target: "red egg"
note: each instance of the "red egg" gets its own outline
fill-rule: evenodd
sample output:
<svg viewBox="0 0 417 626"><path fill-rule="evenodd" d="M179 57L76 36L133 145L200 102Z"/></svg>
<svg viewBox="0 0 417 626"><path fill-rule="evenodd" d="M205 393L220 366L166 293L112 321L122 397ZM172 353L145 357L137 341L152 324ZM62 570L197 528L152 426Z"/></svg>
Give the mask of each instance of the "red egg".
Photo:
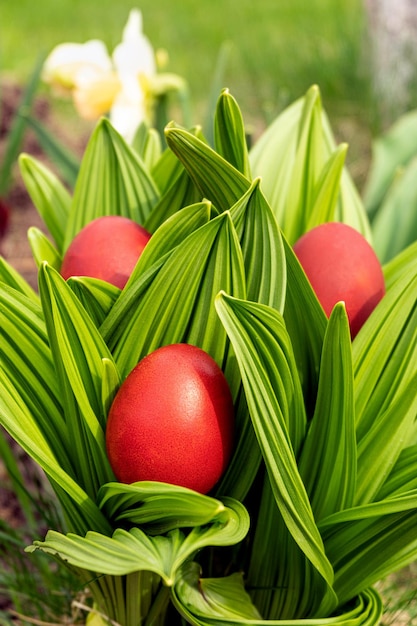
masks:
<svg viewBox="0 0 417 626"><path fill-rule="evenodd" d="M353 339L385 293L385 284L381 265L373 249L366 239L355 229L343 223L329 222L318 226L304 234L294 245L294 250L328 318L336 302L344 301L349 321L352 339Z"/></svg>
<svg viewBox="0 0 417 626"><path fill-rule="evenodd" d="M157 349L140 361L123 382L110 408L106 431L106 445L109 461L117 479L124 483L148 480L165 482L189 488L205 494L212 489L226 469L233 448L234 410L230 389L222 371L212 357L198 347L186 344L172 344Z"/></svg>
<svg viewBox="0 0 417 626"><path fill-rule="evenodd" d="M61 275L66 279L73 276L88 276L104 280L122 289L130 276L143 250L151 236L145 229L131 219L120 216L104 216L95 219L86 225L74 238L70 244L63 258L61 269Z"/></svg>

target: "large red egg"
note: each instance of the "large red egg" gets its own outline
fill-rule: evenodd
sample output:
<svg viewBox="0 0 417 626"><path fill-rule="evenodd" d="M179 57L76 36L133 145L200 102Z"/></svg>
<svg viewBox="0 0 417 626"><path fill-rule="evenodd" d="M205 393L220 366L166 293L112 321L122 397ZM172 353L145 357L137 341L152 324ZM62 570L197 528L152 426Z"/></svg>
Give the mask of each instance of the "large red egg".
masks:
<svg viewBox="0 0 417 626"><path fill-rule="evenodd" d="M88 276L104 280L118 287L123 288L131 274L144 248L151 236L147 231L134 221L125 217L112 215L97 218L86 225L74 238L70 244L64 256L61 268L61 275L66 279L73 276Z"/></svg>
<svg viewBox="0 0 417 626"><path fill-rule="evenodd" d="M171 344L158 349L142 359L126 378L116 395L109 412L106 433L107 454L112 468L118 480L125 483L147 480L161 481L193 489L201 493L208 493L218 481L226 468L232 452L234 424L234 408L230 390L224 374L212 357L199 348L186 344Z"/></svg>
<svg viewBox="0 0 417 626"><path fill-rule="evenodd" d="M380 263L373 249L366 239L355 229L343 223L329 222L320 225L305 233L294 245L294 250L328 318L336 302L344 301L349 320L352 339L357 333L385 293L384 277Z"/></svg>

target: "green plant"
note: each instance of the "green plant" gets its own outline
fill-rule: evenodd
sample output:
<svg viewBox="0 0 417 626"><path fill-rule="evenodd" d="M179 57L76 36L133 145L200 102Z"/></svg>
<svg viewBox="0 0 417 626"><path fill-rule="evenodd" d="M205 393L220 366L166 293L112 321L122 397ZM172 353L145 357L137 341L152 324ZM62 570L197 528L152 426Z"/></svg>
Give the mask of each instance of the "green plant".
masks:
<svg viewBox="0 0 417 626"><path fill-rule="evenodd" d="M0 554L2 565L0 576L0 597L13 606L13 617L0 609L0 623L10 625L15 617L51 621L61 620L72 613L71 605L79 585L78 579L64 566L57 562L51 566L50 558L40 553L29 560L25 556L24 551L30 537L42 537L47 527L53 527L64 531L65 527L60 506L41 473L37 476L36 467L25 459L18 447L11 444L3 430L0 430L0 457L8 480L2 484L2 488L10 491L14 511L18 510L18 516L11 520L0 518ZM36 480L28 480L28 475L36 476Z"/></svg>
<svg viewBox="0 0 417 626"><path fill-rule="evenodd" d="M352 342L344 304L337 303L328 321L290 246L307 228L332 219L350 223L370 240L372 233L360 198L344 165L346 146L336 147L317 87L313 87L273 123L248 154L241 112L227 89L219 97L215 115L215 150L207 144L198 129L190 131L170 123L165 131L168 148L159 158L132 150L105 119L98 124L85 151L72 198L64 192L60 181L26 154L19 160L24 181L54 241L33 227L28 235L39 270L39 297L3 259L0 269L1 423L46 472L65 513L68 533L50 530L43 541L34 541L28 552L44 551L66 561L92 593L98 613L121 624L253 624L338 624L377 625L384 607L372 584L416 558L416 423L416 243L384 267L387 292ZM236 408L235 450L224 476L213 492L206 496L169 484L146 481L125 485L115 482L105 451L106 416L117 389L140 359L160 346L179 342L197 345L213 356L228 380ZM90 220L108 213L129 216L153 234L123 290L93 278L62 279L58 272L65 247Z"/></svg>
<svg viewBox="0 0 417 626"><path fill-rule="evenodd" d="M416 211L417 199L415 185L415 179L417 164L417 111L413 110L407 113L400 118L384 133L376 138L373 144L371 165L364 191L364 203L371 222L375 240L375 249L382 262L386 263L415 241L417 237Z"/></svg>

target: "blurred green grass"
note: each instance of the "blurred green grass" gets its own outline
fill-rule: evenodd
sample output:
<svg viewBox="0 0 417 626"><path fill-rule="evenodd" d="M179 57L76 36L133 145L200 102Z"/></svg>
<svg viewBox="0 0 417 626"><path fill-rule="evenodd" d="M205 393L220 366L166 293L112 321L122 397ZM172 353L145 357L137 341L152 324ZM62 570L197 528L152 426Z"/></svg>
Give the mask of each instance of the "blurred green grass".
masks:
<svg viewBox="0 0 417 626"><path fill-rule="evenodd" d="M367 115L366 68L363 60L364 18L361 0L258 0L213 0L209 3L187 0L177 3L167 0L142 0L137 4L127 0L45 0L0 0L0 72L23 81L28 78L36 56L47 53L54 45L64 41L85 41L91 38L101 38L112 49L118 42L129 11L135 5L142 10L145 31L155 48L163 47L168 51L170 60L169 69L184 76L189 82L197 118L207 98L219 51L226 41L229 46L228 64L223 82L237 98L246 119L250 121L269 120L284 106L301 95L314 83L319 84L327 110L334 115Z"/></svg>

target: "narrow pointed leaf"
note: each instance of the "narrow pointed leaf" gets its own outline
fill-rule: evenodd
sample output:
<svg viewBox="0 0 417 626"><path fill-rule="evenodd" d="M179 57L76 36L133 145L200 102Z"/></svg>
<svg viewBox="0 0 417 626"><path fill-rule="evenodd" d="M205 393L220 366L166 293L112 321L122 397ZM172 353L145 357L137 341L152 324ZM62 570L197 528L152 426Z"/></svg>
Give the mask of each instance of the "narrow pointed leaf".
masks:
<svg viewBox="0 0 417 626"><path fill-rule="evenodd" d="M125 288L102 327L101 331L114 356L122 375L126 376L143 356L164 344L180 342L191 343L207 351L232 378L229 382L235 395L239 384L232 371L227 372L228 344L225 333L214 309L214 297L227 284L233 293L241 294L245 292L243 262L237 236L228 213L224 213L193 232L163 260L155 275L145 267L145 272Z"/></svg>
<svg viewBox="0 0 417 626"><path fill-rule="evenodd" d="M76 276L68 278L67 282L82 304L84 308L89 314L96 326L98 327L103 323L115 302L120 294L119 288L105 281L89 277L81 277Z"/></svg>
<svg viewBox="0 0 417 626"><path fill-rule="evenodd" d="M298 447L305 427L301 389L297 380L297 375L290 351L286 353L290 345L282 319L274 310L259 304L237 301L223 295L216 300L218 312L231 340L241 372L253 424L262 452L278 507L292 536L320 575L331 587L333 575L331 566L324 552L322 541L314 520L309 501L299 474L294 453Z"/></svg>
<svg viewBox="0 0 417 626"><path fill-rule="evenodd" d="M13 117L6 136L2 153L2 161L0 169L0 195L4 196L10 186L13 166L18 157L26 129L27 123L24 114L31 109L37 90L44 61L43 57L38 57L23 93L21 100L18 104L17 111Z"/></svg>
<svg viewBox="0 0 417 626"><path fill-rule="evenodd" d="M103 119L98 124L90 139L82 161L66 228L64 248L66 248L77 232L91 220L104 215L121 215L132 219L140 224L144 223L159 198L159 193L154 182L137 154L125 142L107 120Z"/></svg>
<svg viewBox="0 0 417 626"><path fill-rule="evenodd" d="M59 388L56 382L53 362L41 309L39 303L4 285L0 291L0 328L1 364L13 387L13 391L25 405L40 429L54 454L61 455L62 466L71 472L71 464L68 459L69 437L63 418Z"/></svg>
<svg viewBox="0 0 417 626"><path fill-rule="evenodd" d="M319 224L335 220L337 205L340 193L341 178L343 171L347 149L347 144L341 144L332 154L324 166L316 185L315 197L306 226L306 232Z"/></svg>
<svg viewBox="0 0 417 626"><path fill-rule="evenodd" d="M417 378L417 373L404 390L389 406L385 411L375 416L374 422L369 431L364 434L358 447L358 481L355 500L356 504L361 504L372 501L398 459L404 446L404 442L409 441L417 412L417 397L415 393Z"/></svg>
<svg viewBox="0 0 417 626"><path fill-rule="evenodd" d="M236 101L226 88L224 89L219 97L216 108L214 120L214 141L217 152L247 178L251 179L246 137L242 115L240 110Z"/></svg>
<svg viewBox="0 0 417 626"><path fill-rule="evenodd" d="M283 239L287 265L287 287L284 314L284 318L291 340L303 389L307 411L309 415L313 414L315 403L318 383L319 371L323 340L327 324L327 318L294 252L284 236Z"/></svg>
<svg viewBox="0 0 417 626"><path fill-rule="evenodd" d="M48 128L33 116L24 114L24 117L29 125L36 135L40 145L45 153L58 169L64 180L73 188L76 182L80 165L78 157L72 152L48 130Z"/></svg>
<svg viewBox="0 0 417 626"><path fill-rule="evenodd" d="M162 147L160 135L156 129L148 127L145 123L142 123L137 131L133 141L133 148L137 151L149 172L159 160L162 154Z"/></svg>
<svg viewBox="0 0 417 626"><path fill-rule="evenodd" d="M227 210L246 192L250 185L248 179L205 143L187 131L173 125L168 125L165 132L166 137L169 147L178 157L188 172L191 178L203 196L211 201L219 211Z"/></svg>
<svg viewBox="0 0 417 626"><path fill-rule="evenodd" d="M26 154L22 154L19 159L20 171L27 190L35 207L42 218L47 228L54 240L59 252L63 251L65 232L71 201L71 197L69 193L56 176L40 162L34 158Z"/></svg>
<svg viewBox="0 0 417 626"><path fill-rule="evenodd" d="M102 532L109 532L109 524L95 504L78 484L71 475L65 471L55 457L32 416L24 403L9 384L1 367L0 370L0 382L2 386L2 394L0 394L0 422L22 448L45 472L49 478L63 489L72 503L73 521L75 528L80 529L94 528ZM59 452L59 459L65 459L65 452Z"/></svg>
<svg viewBox="0 0 417 626"><path fill-rule="evenodd" d="M306 231L313 206L316 185L325 162L325 154L321 121L322 110L320 94L317 88L311 88L306 95L298 129L297 146L293 167L291 173L285 209L281 226L289 242L293 243Z"/></svg>
<svg viewBox="0 0 417 626"><path fill-rule="evenodd" d="M150 268L155 263L159 262L165 254L172 251L175 247L183 242L186 237L205 224L210 220L212 209L210 202L204 201L204 202L192 204L179 209L172 216L167 216L154 233L142 253L140 259L138 266L132 274L131 282L133 282L138 272L143 273L146 268Z"/></svg>
<svg viewBox="0 0 417 626"><path fill-rule="evenodd" d="M144 227L150 232L153 233L169 218L184 207L194 204L201 200L201 195L186 171L184 169L178 177L161 197L157 204L153 208L150 214L144 223Z"/></svg>
<svg viewBox="0 0 417 626"><path fill-rule="evenodd" d="M372 146L372 161L364 192L364 203L372 220L381 204L399 169L407 165L417 152L416 130L417 126L417 111L411 111L402 116L382 135L376 138Z"/></svg>
<svg viewBox="0 0 417 626"><path fill-rule="evenodd" d="M73 434L74 442L71 449L75 465L79 467L82 483L87 492L94 494L101 484L108 481L113 477L105 451L104 430L107 416L103 414L102 389L103 357L112 361L112 356L92 320L70 288L57 272L45 264L40 268L39 287L49 340L58 378L63 394L63 404L69 431Z"/></svg>
<svg viewBox="0 0 417 626"><path fill-rule="evenodd" d="M313 417L303 447L299 465L300 472L310 498L316 521L342 509L350 507L354 502L356 483L356 447L352 357L349 325L344 306L341 302L333 310L323 344L317 400Z"/></svg>
<svg viewBox="0 0 417 626"><path fill-rule="evenodd" d="M247 289L247 299L270 305L282 312L284 308L286 285L286 262L282 237L271 210L260 188L260 180L256 179L247 191L230 210L231 215L240 240L245 266Z"/></svg>
<svg viewBox="0 0 417 626"><path fill-rule="evenodd" d="M60 270L62 259L58 251L43 232L36 227L30 227L28 231L28 239L34 259L38 267L44 262L46 262L58 271Z"/></svg>
<svg viewBox="0 0 417 626"><path fill-rule="evenodd" d="M365 586L371 585L383 578L390 572L400 569L416 559L417 553L417 542L415 534L415 527L417 520L417 496L415 490L409 494L379 502L349 509L324 519L320 526L327 553L334 566L335 574L335 589L342 603L352 598Z"/></svg>
<svg viewBox="0 0 417 626"><path fill-rule="evenodd" d="M358 441L371 429L377 415L382 414L402 391L417 372L417 364L415 358L415 350L417 343L417 311L415 297L417 286L416 261L412 258L403 268L400 276L392 285L360 330L353 343L353 350L355 382L355 397Z"/></svg>
<svg viewBox="0 0 417 626"><path fill-rule="evenodd" d="M398 172L392 185L388 190L373 220L372 225L374 248L381 262L385 264L417 239L417 221L416 217L417 195L415 185L417 170L417 158L413 158L404 170Z"/></svg>
<svg viewBox="0 0 417 626"><path fill-rule="evenodd" d="M301 233L303 228L298 221L304 221L307 217L289 215L289 207L294 208L293 202L301 202L298 209L303 210L302 197L309 198L304 195L313 189L308 181L318 182L324 163L334 152L336 145L327 116L320 106L320 95L316 85L309 89L304 97L297 100L288 107L277 117L251 149L249 155L252 175L262 177L264 193L273 210L279 224L292 243L297 232ZM372 239L370 225L360 197L346 168L344 168L341 177L340 190L335 217L337 221L346 222L361 232L368 240ZM311 146L305 140L308 136L307 131L314 140ZM290 220L291 232L287 233L286 225ZM317 119L319 110L321 109L321 120ZM304 141L304 148L299 147L300 141ZM294 199L288 204L291 193ZM302 159L309 158L309 165ZM312 205L305 209L310 213Z"/></svg>
<svg viewBox="0 0 417 626"><path fill-rule="evenodd" d="M103 485L98 494L99 506L116 525L125 522L143 527L153 534L161 534L180 527L192 527L207 524L225 509L222 502L213 498L179 486L164 483L152 482L139 482L132 484L110 483Z"/></svg>
<svg viewBox="0 0 417 626"><path fill-rule="evenodd" d="M39 298L38 295L33 288L27 281L5 258L0 255L0 282L9 286L31 299L35 302L39 302Z"/></svg>

